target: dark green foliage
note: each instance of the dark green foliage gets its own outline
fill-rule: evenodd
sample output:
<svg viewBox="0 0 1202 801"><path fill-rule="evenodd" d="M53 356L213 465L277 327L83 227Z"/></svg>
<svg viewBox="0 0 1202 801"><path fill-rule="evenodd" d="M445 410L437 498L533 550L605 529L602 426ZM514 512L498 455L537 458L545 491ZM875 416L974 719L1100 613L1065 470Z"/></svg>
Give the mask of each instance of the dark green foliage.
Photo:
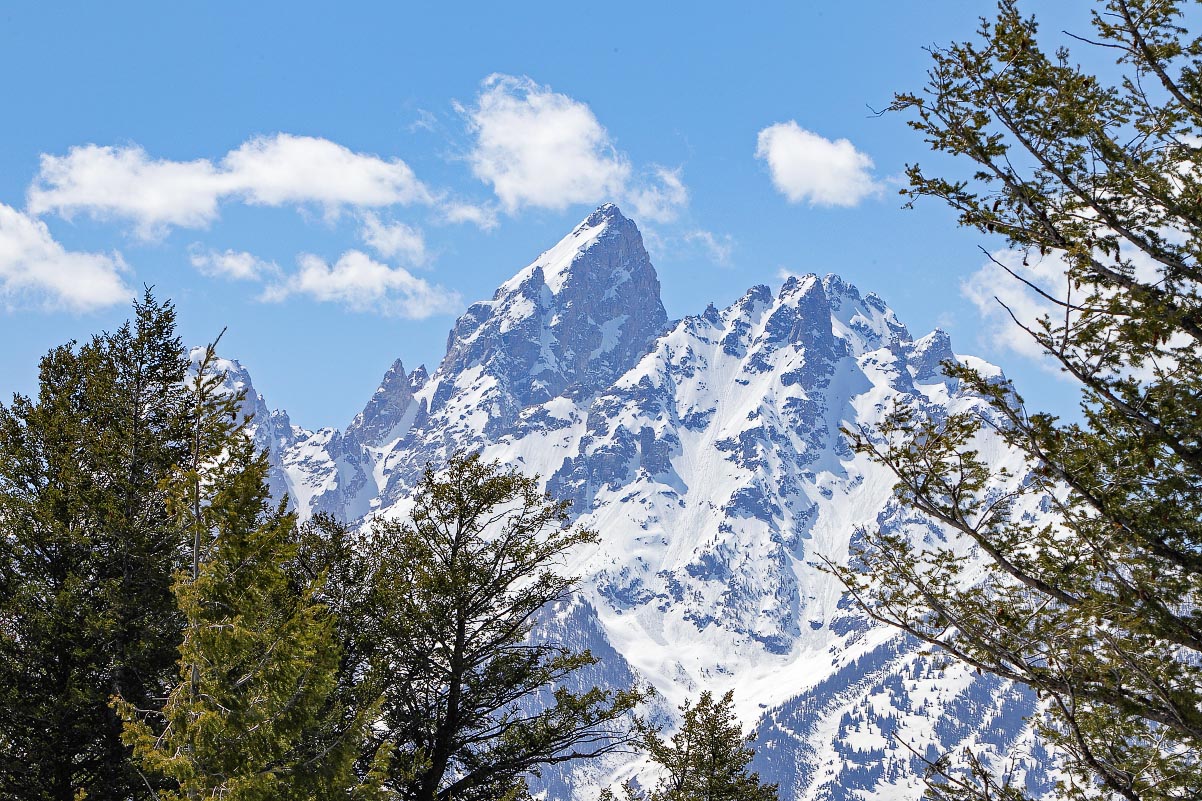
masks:
<svg viewBox="0 0 1202 801"><path fill-rule="evenodd" d="M1060 258L1067 275L1062 291L1043 290L1059 311L1024 328L1081 388L1082 422L1068 423L1026 410L1013 390L961 366L951 373L988 401L993 426L1020 458L1014 475L996 473L976 450L982 419L963 414L933 423L913 409L900 409L879 430L855 432L857 446L898 474L897 497L942 523L961 540L921 553L903 537L867 531L866 574L840 573L870 612L978 668L1035 687L1048 706L1040 730L1065 759L1064 798L1202 799L1202 486L1202 189L1198 137L1202 123L1201 41L1184 27L1183 4L1166 0L1116 0L1098 5L1088 50L1117 60L1116 80L1107 82L1077 66L1068 52L1045 53L1035 23L1007 0L994 21L983 22L977 41L935 50L926 94L898 96L896 107L912 112L931 146L972 165L971 175L945 180L909 167L911 197L936 196L960 212L962 224L1002 235L1029 259ZM1000 787L979 761L965 775L941 760L934 766L932 792L937 798L1019 798L1021 789ZM975 578L963 545L972 545L995 569L982 579ZM1035 522L1022 513L1042 496L1051 522Z"/></svg>
<svg viewBox="0 0 1202 801"><path fill-rule="evenodd" d="M643 743L651 759L663 768L667 774L648 795L640 795L630 784L625 787L626 801L777 801L777 787L773 784L762 784L757 773L747 771L754 756L754 734L744 737L733 710L733 692L728 692L717 702L711 693L705 690L696 704L686 704L681 707L683 718L680 730L666 742L651 730L645 734ZM612 794L605 792L602 799L613 799Z"/></svg>
<svg viewBox="0 0 1202 801"><path fill-rule="evenodd" d="M272 508L267 487L268 463L235 421L238 397L218 394L221 375L212 370L213 352L210 348L193 384L193 452L168 485L168 508L196 546L192 569L178 573L172 590L185 621L177 682L161 712L140 710L128 702L118 705L126 721L125 738L146 775L168 779L160 799L226 799L230 801L371 797L370 788L357 782L352 769L364 736L365 717L354 718L348 727L342 719L327 719L341 657L334 639L335 620L320 598L325 582L324 574L298 584L287 568L297 557L297 523L282 503Z"/></svg>
<svg viewBox="0 0 1202 801"><path fill-rule="evenodd" d="M176 529L167 518L160 483L186 452L186 401L181 388L187 363L175 331L173 306L157 303L148 291L135 306L135 320L78 348L68 345L54 349L41 362L38 400L16 395L8 408L0 407L0 799L71 799L84 792L90 800L143 797L148 789L127 763L119 719L109 707L109 697L118 692L143 705L160 695L175 661L180 622L168 587L180 555Z"/></svg>
<svg viewBox="0 0 1202 801"><path fill-rule="evenodd" d="M373 558L366 537L331 516L320 514L299 530L299 547L295 558L288 565L296 592L313 586L315 596L330 613L333 625L331 644L339 653L339 662L334 674L334 686L320 715L324 725L317 728L310 747L320 751L362 730L364 724L378 722L384 672L376 666L380 651L372 633L371 621L377 616L367 603L371 590ZM386 762L392 747L367 733L363 739L354 766L355 776L362 782L371 784L373 772Z"/></svg>
<svg viewBox="0 0 1202 801"><path fill-rule="evenodd" d="M355 534L326 517L300 529L284 505L269 504L266 460L246 438L237 397L224 392L211 347L191 382L170 307L148 295L136 305L137 321L80 347L58 347L43 360L38 401L18 396L0 412L0 799L225 798L229 799L518 798L526 795L524 778L545 765L607 753L631 741L630 714L644 690L567 692L559 682L595 660L588 654L528 640L536 616L567 597L573 582L552 569L563 555L595 535L566 527L565 507L537 491L535 482L471 457L455 458L444 475L426 474L410 524L381 524L371 535Z"/></svg>
<svg viewBox="0 0 1202 801"><path fill-rule="evenodd" d="M575 581L553 569L573 548L595 540L594 532L566 527L566 505L539 491L537 481L474 456L454 456L442 473L429 469L415 491L411 521L378 523L362 549L370 558L364 629L374 644L373 662L381 669L384 692L382 731L393 749L387 789L397 798L419 801L485 801L526 797L525 776L547 765L608 753L631 742L630 711L646 694L638 689L610 692L594 688L575 694L559 685L573 672L596 661L593 656L528 638L537 616L568 595Z"/></svg>

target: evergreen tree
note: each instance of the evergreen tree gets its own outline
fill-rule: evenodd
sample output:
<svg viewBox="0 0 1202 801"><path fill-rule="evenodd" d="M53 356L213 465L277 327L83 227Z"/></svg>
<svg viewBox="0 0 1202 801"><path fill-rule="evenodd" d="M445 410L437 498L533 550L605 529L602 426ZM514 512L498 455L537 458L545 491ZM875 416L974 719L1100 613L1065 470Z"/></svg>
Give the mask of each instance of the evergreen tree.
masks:
<svg viewBox="0 0 1202 801"><path fill-rule="evenodd" d="M696 704L685 703L681 708L682 722L679 731L666 742L653 731L645 732L644 745L651 759L665 770L667 774L649 794L642 796L628 783L625 788L626 801L777 801L777 785L761 783L757 773L747 771L754 756L754 734L744 737L733 711L733 692L728 692L717 702L711 693L705 690ZM602 800L614 798L611 793L604 792Z"/></svg>
<svg viewBox="0 0 1202 801"><path fill-rule="evenodd" d="M168 588L180 552L175 527L169 524L160 484L185 450L186 402L180 390L187 364L175 328L174 308L156 301L148 290L135 307L135 320L78 348L71 344L54 349L40 363L38 400L16 395L9 407L0 406L0 799L120 799L145 796L149 790L130 767L120 738L121 724L107 702L115 691L144 704L160 694L174 663L180 621Z"/></svg>
<svg viewBox="0 0 1202 801"><path fill-rule="evenodd" d="M189 363L175 328L175 312L170 303L159 304L147 288L141 301L135 303L135 319L107 338L107 352L117 381L110 391L114 403L107 417L115 433L106 455L111 461L109 490L115 508L109 524L110 543L106 549L110 593L106 603L112 608L116 630L112 650L114 677L111 690L139 704L164 697L175 664L181 619L170 590L172 576L181 559L182 549L177 529L167 511L164 483L188 453L188 397L183 380Z"/></svg>
<svg viewBox="0 0 1202 801"><path fill-rule="evenodd" d="M880 429L855 431L856 446L896 472L898 498L945 526L952 540L924 546L893 533L868 531L860 559L867 572L840 571L846 583L871 613L976 668L1034 688L1046 704L1039 728L1064 760L1061 798L1202 799L1202 394L1202 176L1198 135L1202 127L1202 39L1188 30L1182 4L1173 0L1112 0L1097 5L1093 35L1076 40L1118 60L1110 82L1081 68L1067 50L1044 51L1035 19L1022 16L1017 0L1004 0L974 41L935 49L926 93L900 95L894 107L911 113L932 147L970 165L966 175L942 179L910 166L911 197L937 197L959 212L962 224L1002 236L1029 261L1054 258L1064 271L1063 291L1034 284L1021 266L999 263L1057 309L1039 321L1015 320L1081 388L1080 423L1026 410L1012 387L965 367L950 367L951 374L990 403L988 421L965 413L930 421L916 408L899 408ZM988 772L986 760L971 755L967 775L942 758L933 763L931 793L938 798L1020 798L1023 788L1005 786ZM977 438L986 424L1010 445L1018 470L996 472L980 455ZM983 576L977 572L978 557L994 568ZM1045 517L1026 514L1041 503Z"/></svg>
<svg viewBox="0 0 1202 801"><path fill-rule="evenodd" d="M317 591L316 598L328 609L333 621L333 640L338 649L340 660L335 675L335 686L321 715L326 724L317 729L310 748L320 751L362 730L366 723L378 721L384 671L377 665L381 652L371 630L376 613L368 604L372 580L371 542L367 536L331 516L319 513L301 528L297 556L289 565L296 592L312 585ZM374 772L387 763L391 747L377 738L368 738L363 741L355 766L356 775L361 782L370 783Z"/></svg>
<svg viewBox="0 0 1202 801"><path fill-rule="evenodd" d="M599 756L631 743L630 713L646 694L640 689L605 691L595 687L574 693L562 685L574 672L597 661L591 654L529 638L537 616L568 595L575 581L553 569L575 547L596 540L593 532L566 526L568 506L539 491L537 481L475 456L456 455L440 473L429 467L414 493L414 507L409 522L379 522L365 550L373 558L367 608L374 611L366 625L378 648L374 661L384 669L383 733L393 748L387 789L398 798L416 801L489 801L527 797L525 777L544 766Z"/></svg>
<svg viewBox="0 0 1202 801"><path fill-rule="evenodd" d="M352 770L363 733L362 726L327 738L323 716L336 683L339 652L333 638L334 620L319 599L322 577L298 587L287 569L297 552L296 518L281 503L272 508L267 485L268 463L242 430L247 421L236 422L239 396L220 393L221 374L213 370L214 352L210 346L193 382L192 452L169 486L168 506L194 545L192 568L179 573L172 588L185 621L177 683L161 712L139 710L127 701L117 704L126 722L125 739L133 748L135 759L148 776L166 778L168 787L157 794L162 799L227 799L231 801L370 797L370 788L358 784Z"/></svg>

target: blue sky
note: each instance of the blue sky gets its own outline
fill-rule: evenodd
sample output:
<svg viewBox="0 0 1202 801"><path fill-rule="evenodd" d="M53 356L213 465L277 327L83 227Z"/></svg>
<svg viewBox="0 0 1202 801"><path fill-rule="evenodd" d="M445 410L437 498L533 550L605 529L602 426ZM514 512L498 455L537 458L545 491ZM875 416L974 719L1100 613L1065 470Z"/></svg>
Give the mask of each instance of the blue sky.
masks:
<svg viewBox="0 0 1202 801"><path fill-rule="evenodd" d="M905 212L896 191L906 162L942 166L898 115L873 116L898 91L921 87L928 60L922 46L968 36L992 2L865 0L855 3L597 3L593 4L203 3L7 4L0 11L0 110L0 397L36 390L36 360L52 346L121 324L132 292L149 283L178 305L182 334L201 344L228 326L223 353L246 364L267 400L304 426L346 425L394 359L436 367L455 314L531 261L603 201L613 200L642 227L672 317L730 303L755 283L778 286L784 273L834 272L885 299L917 337L938 325L951 331L956 349L1001 363L1033 405L1068 411L1073 391L1000 331L980 248L1002 246L955 226L951 213L931 202ZM1086 25L1072 16L1082 3L1032 3L1050 33Z"/></svg>

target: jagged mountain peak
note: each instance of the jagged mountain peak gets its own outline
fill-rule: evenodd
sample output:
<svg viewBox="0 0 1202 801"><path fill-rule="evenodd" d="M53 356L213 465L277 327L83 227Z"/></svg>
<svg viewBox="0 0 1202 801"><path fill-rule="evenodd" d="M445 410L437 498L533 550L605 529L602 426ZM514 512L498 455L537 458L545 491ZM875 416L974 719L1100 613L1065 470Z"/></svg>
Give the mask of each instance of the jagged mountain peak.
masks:
<svg viewBox="0 0 1202 801"><path fill-rule="evenodd" d="M608 203L456 321L446 356L433 374L395 362L362 412L344 433L295 431L294 444L269 450L301 514L327 511L350 521L406 515L423 468L457 450L473 450L543 479L554 496L571 501L574 522L601 532L600 542L573 555L568 570L583 577L569 618L540 622L603 656L595 681L621 687L637 671L663 694L666 710L702 689L735 689L743 722L756 726L763 744L756 765L792 801L862 801L866 798L917 799L922 787L900 787L894 781L909 753L887 736L898 719L907 718L919 747L953 751L968 742L991 742L1004 755L1027 729L1022 717L1035 711L1033 699L965 672L945 679L914 644L876 626L856 611L832 576L815 568L819 557L845 561L861 527L881 527L921 543L942 536L891 499L894 476L850 449L842 430L876 423L897 402L950 411L976 409L982 400L939 372L940 362L960 360L943 330L914 340L884 301L833 274L790 276L776 288L756 285L724 309L712 305L669 326L659 295L659 283L635 224ZM595 798L597 775L564 770L541 779L547 797ZM640 768L617 759L607 766L633 776Z"/></svg>
<svg viewBox="0 0 1202 801"><path fill-rule="evenodd" d="M374 447L384 444L390 439L393 431L403 419L413 401L415 371L412 376L406 372L401 360L397 359L385 374L378 388L363 409L346 429L345 435L364 445Z"/></svg>
<svg viewBox="0 0 1202 801"><path fill-rule="evenodd" d="M441 383L431 411L454 392L444 379L478 369L496 391L493 418L506 425L524 408L563 395L581 397L596 394L632 366L667 327L667 315L660 298L660 284L637 227L611 203L599 207L560 241L499 287L491 300L473 304L457 321L448 338L448 350L436 377Z"/></svg>
<svg viewBox="0 0 1202 801"><path fill-rule="evenodd" d="M411 389L415 392L421 389L429 379L429 374L425 365L421 364L409 374L409 382Z"/></svg>
<svg viewBox="0 0 1202 801"><path fill-rule="evenodd" d="M242 393L243 397L240 410L243 415L252 418L252 428L260 428L268 418L277 417L288 418L285 411L269 411L261 394L256 391L250 373L242 363L236 359L216 357L209 367L216 373L222 375L222 383L219 391L228 394ZM207 350L207 346L196 346L189 349L189 373L193 376L198 372Z"/></svg>
<svg viewBox="0 0 1202 801"><path fill-rule="evenodd" d="M802 306L806 308L805 317L826 328L828 324L824 318L829 317L830 329L833 335L844 341L855 356L884 346L902 350L913 340L906 326L900 322L891 308L876 293L861 294L858 288L837 274L829 273L820 278L813 273L805 275L791 275L786 278L775 300L775 306ZM744 303L752 297L762 301L764 288L754 287L744 299Z"/></svg>
<svg viewBox="0 0 1202 801"><path fill-rule="evenodd" d="M597 225L604 221L615 219L628 220L621 212L618 206L612 202L605 202L592 212L581 225Z"/></svg>
<svg viewBox="0 0 1202 801"><path fill-rule="evenodd" d="M911 360L915 371L914 378L918 381L931 381L943 379L941 365L945 362L956 362L956 357L952 350L949 334L941 328L937 328L930 333L913 342L911 352Z"/></svg>
<svg viewBox="0 0 1202 801"><path fill-rule="evenodd" d="M857 287L847 281L840 275L833 273L827 273L821 280L824 289L828 295L832 297L845 298L857 302L861 300L861 296Z"/></svg>
<svg viewBox="0 0 1202 801"><path fill-rule="evenodd" d="M613 273L588 276L580 275L596 267L622 267L614 262L596 262L579 259L583 253L599 245L612 247L624 239L631 247L634 262L643 262L640 267L651 268L643 246L640 232L634 222L624 216L616 205L607 202L593 212L557 243L499 287L492 300L496 301L514 292L521 292L535 278L535 285L545 286L555 296L567 289L571 291L573 283L579 283L581 278L610 279L618 283L622 276ZM656 300L659 295L656 278ZM654 268L649 270L654 278Z"/></svg>

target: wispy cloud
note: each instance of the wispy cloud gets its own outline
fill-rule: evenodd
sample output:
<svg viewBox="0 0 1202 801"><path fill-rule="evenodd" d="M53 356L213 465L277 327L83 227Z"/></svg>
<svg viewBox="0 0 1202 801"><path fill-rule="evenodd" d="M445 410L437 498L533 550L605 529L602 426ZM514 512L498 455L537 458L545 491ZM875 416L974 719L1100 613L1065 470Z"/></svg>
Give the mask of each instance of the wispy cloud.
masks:
<svg viewBox="0 0 1202 801"><path fill-rule="evenodd" d="M366 311L412 319L424 319L434 315L458 311L462 304L458 293L415 276L400 267L392 267L374 260L360 250L348 250L332 265L317 255L303 254L298 258L299 271L268 287L262 296L265 301L280 301L294 295L302 295L318 301L337 303L355 311Z"/></svg>
<svg viewBox="0 0 1202 801"><path fill-rule="evenodd" d="M458 201L449 201L442 204L443 219L447 222L454 223L470 223L482 230L487 231L495 229L498 225L498 212L494 204L490 205L481 205Z"/></svg>
<svg viewBox="0 0 1202 801"><path fill-rule="evenodd" d="M375 214L365 213L360 233L364 242L378 254L385 258L401 258L413 265L425 264L427 256L425 240L421 231L416 228L400 222L385 223Z"/></svg>
<svg viewBox="0 0 1202 801"><path fill-rule="evenodd" d="M4 204L0 204L0 299L10 308L36 306L48 309L64 309L83 312L127 302L133 295L121 276L128 269L119 254L88 253L68 250L54 239L45 223Z"/></svg>
<svg viewBox="0 0 1202 801"><path fill-rule="evenodd" d="M1038 344L1013 321L1005 306L1024 324L1032 326L1042 317L1062 315L1063 310L1038 295L1006 272L1002 265L1014 271L1055 297L1061 295L1067 287L1066 266L1058 254L1025 256L1021 251L1000 250L991 254L991 259L961 283L961 294L977 308L982 320L980 335L983 342L1000 351L1008 351L1036 362L1051 373L1062 375L1058 364L1049 359Z"/></svg>
<svg viewBox="0 0 1202 801"><path fill-rule="evenodd" d="M733 238L729 234L719 235L707 230L692 230L685 235L686 242L701 247L711 261L720 265L727 265L733 252L735 244Z"/></svg>
<svg viewBox="0 0 1202 801"><path fill-rule="evenodd" d="M641 184L629 187L625 191L639 220L651 222L670 222L676 219L681 209L687 206L689 197L687 189L683 182L680 169L672 170L655 165L650 171L652 176Z"/></svg>
<svg viewBox="0 0 1202 801"><path fill-rule="evenodd" d="M252 139L225 157L222 166L251 203L270 206L297 203L316 203L331 209L342 206L373 207L433 202L429 188L415 177L413 170L400 159L383 159L373 155L357 153L339 144L319 138L278 134L273 137Z"/></svg>
<svg viewBox="0 0 1202 801"><path fill-rule="evenodd" d="M415 118L408 127L409 132L423 131L428 132L436 132L438 125L438 119L436 115L428 110L418 108L415 113Z"/></svg>
<svg viewBox="0 0 1202 801"><path fill-rule="evenodd" d="M260 281L281 275L280 269L274 262L266 261L248 252L228 249L224 251L206 250L198 244L193 244L189 251L189 262L203 274L210 277L219 277L247 281Z"/></svg>
<svg viewBox="0 0 1202 801"><path fill-rule="evenodd" d="M795 121L773 124L758 133L756 156L767 163L773 184L790 202L799 203L805 201L811 205L851 207L881 191L881 186L872 176L873 161L846 139L830 140L802 128Z"/></svg>

